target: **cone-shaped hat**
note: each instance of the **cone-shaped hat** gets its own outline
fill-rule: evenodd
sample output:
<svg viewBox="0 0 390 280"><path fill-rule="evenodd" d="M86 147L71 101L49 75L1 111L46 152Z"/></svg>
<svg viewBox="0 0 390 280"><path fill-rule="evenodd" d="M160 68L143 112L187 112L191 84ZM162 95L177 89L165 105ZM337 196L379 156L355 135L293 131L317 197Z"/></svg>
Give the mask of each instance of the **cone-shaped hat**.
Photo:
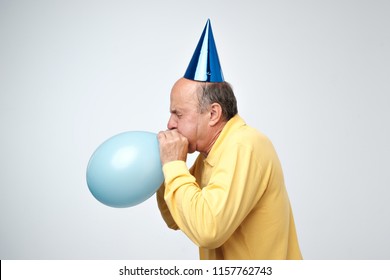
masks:
<svg viewBox="0 0 390 280"><path fill-rule="evenodd" d="M213 35L210 20L208 19L200 39L191 60L185 73L184 78L197 81L214 82L223 82L224 79Z"/></svg>

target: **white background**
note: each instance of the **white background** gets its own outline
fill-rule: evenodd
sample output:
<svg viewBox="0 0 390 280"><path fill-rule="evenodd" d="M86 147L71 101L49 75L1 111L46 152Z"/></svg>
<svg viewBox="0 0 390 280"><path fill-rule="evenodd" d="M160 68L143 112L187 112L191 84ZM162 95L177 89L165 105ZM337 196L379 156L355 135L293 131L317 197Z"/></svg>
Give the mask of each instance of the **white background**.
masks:
<svg viewBox="0 0 390 280"><path fill-rule="evenodd" d="M225 77L234 87L242 118L271 138L280 156L295 217L302 251L305 259L390 259L390 174L389 169L390 147L390 31L390 2L374 0L282 1L124 1L50 1L15 1L0 0L0 259L198 259L197 248L182 233L169 230L161 219L154 197L137 206L123 209L110 208L96 201L88 190L85 178L86 166L93 151L106 139L120 132L132 130L158 131L165 129L169 114L169 93L172 85L185 71L207 19L211 19L215 39Z"/></svg>

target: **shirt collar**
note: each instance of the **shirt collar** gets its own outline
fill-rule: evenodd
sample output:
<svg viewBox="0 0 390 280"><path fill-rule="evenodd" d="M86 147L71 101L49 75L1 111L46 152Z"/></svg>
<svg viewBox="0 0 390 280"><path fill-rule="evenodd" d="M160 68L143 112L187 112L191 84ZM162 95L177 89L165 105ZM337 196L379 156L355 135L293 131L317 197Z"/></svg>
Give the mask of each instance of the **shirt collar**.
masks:
<svg viewBox="0 0 390 280"><path fill-rule="evenodd" d="M216 141L212 147L208 155L204 160L208 165L214 166L219 154L225 140L228 136L232 132L236 130L240 127L246 125L245 121L237 114L229 120L225 125L222 130Z"/></svg>

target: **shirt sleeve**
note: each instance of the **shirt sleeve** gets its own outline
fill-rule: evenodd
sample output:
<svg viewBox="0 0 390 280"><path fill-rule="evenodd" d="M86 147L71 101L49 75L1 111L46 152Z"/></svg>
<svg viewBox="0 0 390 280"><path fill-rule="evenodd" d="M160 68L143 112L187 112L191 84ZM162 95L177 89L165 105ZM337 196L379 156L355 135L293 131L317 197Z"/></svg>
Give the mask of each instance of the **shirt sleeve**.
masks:
<svg viewBox="0 0 390 280"><path fill-rule="evenodd" d="M179 228L171 214L167 205L164 198L165 188L165 184L163 183L157 191L156 194L157 204L163 219L169 228L170 228L174 230L178 230ZM192 173L195 167L196 166L192 166L191 170L190 168L190 173Z"/></svg>
<svg viewBox="0 0 390 280"><path fill-rule="evenodd" d="M261 169L258 162L254 159L251 147L237 144L231 146L228 151L222 154L212 171L208 184L201 189L194 178L190 173L183 161L175 161L167 163L163 167L165 179L165 189L164 198L172 216L179 228L196 244L200 247L211 248L221 247L242 222L260 198L266 187L260 185Z"/></svg>
<svg viewBox="0 0 390 280"><path fill-rule="evenodd" d="M163 183L158 190L157 189L156 195L158 207L162 216L163 220L164 220L168 227L174 230L178 230L179 229L170 212L166 203L164 199L165 187L165 186Z"/></svg>

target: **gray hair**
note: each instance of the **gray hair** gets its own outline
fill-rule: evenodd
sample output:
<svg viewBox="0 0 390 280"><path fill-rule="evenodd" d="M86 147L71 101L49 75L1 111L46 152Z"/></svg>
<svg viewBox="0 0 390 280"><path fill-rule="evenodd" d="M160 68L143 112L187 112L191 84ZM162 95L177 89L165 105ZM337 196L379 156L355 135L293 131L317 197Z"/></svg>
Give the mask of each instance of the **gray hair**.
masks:
<svg viewBox="0 0 390 280"><path fill-rule="evenodd" d="M205 82L201 84L199 88L202 89L198 91L199 108L201 113L205 112L209 108L212 103L217 103L221 106L222 110L222 115L225 121L229 120L238 113L237 102L233 90L231 86L228 82L210 83Z"/></svg>

